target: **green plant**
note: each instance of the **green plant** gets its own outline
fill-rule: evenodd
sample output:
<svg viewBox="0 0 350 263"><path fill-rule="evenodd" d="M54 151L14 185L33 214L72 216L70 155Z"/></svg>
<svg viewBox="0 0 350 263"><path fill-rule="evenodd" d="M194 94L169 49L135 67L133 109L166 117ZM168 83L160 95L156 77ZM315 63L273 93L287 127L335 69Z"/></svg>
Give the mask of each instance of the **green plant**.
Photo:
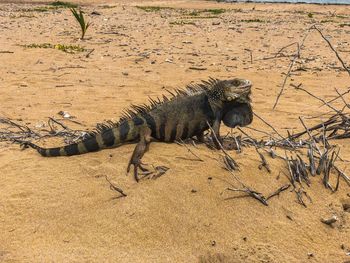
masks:
<svg viewBox="0 0 350 263"><path fill-rule="evenodd" d="M313 18L313 14L312 13L308 13L308 17L311 18Z"/></svg>
<svg viewBox="0 0 350 263"><path fill-rule="evenodd" d="M48 7L42 6L44 7L37 7L31 10L28 11L41 12L47 12L53 10L53 9L52 7Z"/></svg>
<svg viewBox="0 0 350 263"><path fill-rule="evenodd" d="M265 21L260 19L246 19L244 20L240 20L241 22L252 23L264 23L269 21Z"/></svg>
<svg viewBox="0 0 350 263"><path fill-rule="evenodd" d="M202 12L205 12L210 13L214 15L218 15L226 12L226 10L224 9L206 9Z"/></svg>
<svg viewBox="0 0 350 263"><path fill-rule="evenodd" d="M190 11L192 12L187 13L187 15L192 16L199 16L200 14L204 14L219 15L226 12L228 10L222 9L197 9L195 10Z"/></svg>
<svg viewBox="0 0 350 263"><path fill-rule="evenodd" d="M23 47L28 48L35 48L52 49L56 49L64 52L67 53L73 54L78 52L82 52L86 51L86 49L78 45L71 45L57 44L45 43L41 44L37 44L33 43L33 44L26 45L22 45Z"/></svg>
<svg viewBox="0 0 350 263"><path fill-rule="evenodd" d="M77 10L74 8L70 8L70 10L78 22L81 28L82 33L81 38L82 39L83 39L87 30L91 24L90 22L86 23L85 20L83 13L80 9L78 14Z"/></svg>
<svg viewBox="0 0 350 263"><path fill-rule="evenodd" d="M37 17L31 14L27 15L25 14L13 15L12 14L9 16L11 19L24 18L35 18Z"/></svg>
<svg viewBox="0 0 350 263"><path fill-rule="evenodd" d="M52 6L54 6L58 8L77 8L78 6L78 5L68 2L58 1L56 1L49 4Z"/></svg>
<svg viewBox="0 0 350 263"><path fill-rule="evenodd" d="M190 21L178 20L180 21L174 21L168 23L171 25L196 25L195 22L191 21Z"/></svg>
<svg viewBox="0 0 350 263"><path fill-rule="evenodd" d="M348 18L347 16L343 15L336 15L336 17L341 19Z"/></svg>
<svg viewBox="0 0 350 263"><path fill-rule="evenodd" d="M154 6L136 6L136 8L140 9L146 12L157 12L164 9L174 9L170 7Z"/></svg>
<svg viewBox="0 0 350 263"><path fill-rule="evenodd" d="M331 23L335 21L331 20L325 19L327 20L321 20L320 23Z"/></svg>

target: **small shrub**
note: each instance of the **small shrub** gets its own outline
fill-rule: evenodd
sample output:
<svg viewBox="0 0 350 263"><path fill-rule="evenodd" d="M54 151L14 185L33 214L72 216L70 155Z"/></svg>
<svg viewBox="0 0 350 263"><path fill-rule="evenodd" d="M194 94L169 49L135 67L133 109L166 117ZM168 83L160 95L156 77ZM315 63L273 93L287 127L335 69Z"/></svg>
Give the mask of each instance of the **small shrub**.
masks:
<svg viewBox="0 0 350 263"><path fill-rule="evenodd" d="M187 15L192 16L198 16L203 13L214 15L219 15L227 11L228 10L222 9L197 9L199 10L194 10L187 14Z"/></svg>
<svg viewBox="0 0 350 263"><path fill-rule="evenodd" d="M77 8L78 6L78 5L68 2L59 1L55 1L55 2L50 3L50 5L58 8Z"/></svg>
<svg viewBox="0 0 350 263"><path fill-rule="evenodd" d="M181 20L177 21L169 22L170 25L196 25L195 22L191 21L188 21Z"/></svg>
<svg viewBox="0 0 350 263"><path fill-rule="evenodd" d="M37 44L33 43L33 44L26 45L22 45L23 47L28 48L37 48L52 49L56 49L64 52L67 53L73 54L78 52L82 52L86 51L86 49L78 45L73 45L55 44L47 43Z"/></svg>
<svg viewBox="0 0 350 263"><path fill-rule="evenodd" d="M140 9L146 12L157 12L161 10L168 9L174 9L170 7L153 6L136 6L136 8Z"/></svg>
<svg viewBox="0 0 350 263"><path fill-rule="evenodd" d="M245 20L241 20L241 22L252 23L263 23L268 22L260 19L247 19Z"/></svg>
<svg viewBox="0 0 350 263"><path fill-rule="evenodd" d="M81 28L82 33L81 38L82 39L84 39L85 34L87 30L91 24L90 22L86 23L85 20L83 13L80 9L78 14L77 10L74 8L70 8L70 10L78 22Z"/></svg>
<svg viewBox="0 0 350 263"><path fill-rule="evenodd" d="M205 9L204 12L210 13L214 15L218 15L226 12L226 10L224 9Z"/></svg>

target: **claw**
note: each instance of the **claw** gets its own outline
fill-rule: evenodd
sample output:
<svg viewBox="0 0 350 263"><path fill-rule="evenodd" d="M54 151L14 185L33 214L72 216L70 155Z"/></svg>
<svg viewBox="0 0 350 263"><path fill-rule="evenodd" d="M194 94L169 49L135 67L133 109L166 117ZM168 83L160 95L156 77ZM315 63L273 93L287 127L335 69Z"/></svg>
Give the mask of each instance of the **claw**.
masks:
<svg viewBox="0 0 350 263"><path fill-rule="evenodd" d="M138 175L137 166L138 165L134 164L134 177L137 183L138 181L139 183Z"/></svg>
<svg viewBox="0 0 350 263"><path fill-rule="evenodd" d="M149 170L147 168L143 167L141 163L137 166L143 171L141 172L149 172Z"/></svg>
<svg viewBox="0 0 350 263"><path fill-rule="evenodd" d="M137 182L139 182L139 176L138 176L139 174L138 169L140 169L143 173L147 175L151 173L148 169L144 167L142 163L132 163L130 162L127 168L127 173L129 173L131 165L135 166L134 167L134 177Z"/></svg>

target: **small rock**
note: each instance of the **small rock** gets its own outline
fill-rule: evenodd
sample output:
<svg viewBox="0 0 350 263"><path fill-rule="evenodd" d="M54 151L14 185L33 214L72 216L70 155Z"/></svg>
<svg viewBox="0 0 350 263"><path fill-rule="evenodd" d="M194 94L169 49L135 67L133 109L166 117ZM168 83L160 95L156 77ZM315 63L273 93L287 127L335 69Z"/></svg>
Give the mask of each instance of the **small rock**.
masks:
<svg viewBox="0 0 350 263"><path fill-rule="evenodd" d="M57 113L62 116L64 118L71 118L72 116L66 111L61 111Z"/></svg>
<svg viewBox="0 0 350 263"><path fill-rule="evenodd" d="M345 212L350 212L350 198L346 198L348 199L344 199L341 203L342 203L342 206Z"/></svg>
<svg viewBox="0 0 350 263"><path fill-rule="evenodd" d="M327 218L323 218L322 217L321 222L328 225L332 225L334 223L338 221L338 219L336 215L331 216L333 217Z"/></svg>
<svg viewBox="0 0 350 263"><path fill-rule="evenodd" d="M215 21L211 23L213 24L211 25L220 25L220 21Z"/></svg>
<svg viewBox="0 0 350 263"><path fill-rule="evenodd" d="M216 246L216 241L214 240L212 241L211 242L211 246Z"/></svg>
<svg viewBox="0 0 350 263"><path fill-rule="evenodd" d="M125 76L128 76L130 74L127 72L123 72L121 73Z"/></svg>
<svg viewBox="0 0 350 263"><path fill-rule="evenodd" d="M191 193L196 193L198 191L194 189L193 190L192 188Z"/></svg>
<svg viewBox="0 0 350 263"><path fill-rule="evenodd" d="M92 14L90 15L100 15L102 14L96 11L94 11L90 13Z"/></svg>
<svg viewBox="0 0 350 263"><path fill-rule="evenodd" d="M308 258L311 258L315 256L313 255L315 254L311 253L306 254L308 255Z"/></svg>

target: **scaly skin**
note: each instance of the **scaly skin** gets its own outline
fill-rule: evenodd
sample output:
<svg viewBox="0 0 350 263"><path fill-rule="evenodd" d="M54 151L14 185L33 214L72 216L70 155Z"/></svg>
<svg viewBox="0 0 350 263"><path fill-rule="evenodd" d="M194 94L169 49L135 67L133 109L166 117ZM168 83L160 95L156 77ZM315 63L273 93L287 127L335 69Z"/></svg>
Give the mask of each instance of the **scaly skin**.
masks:
<svg viewBox="0 0 350 263"><path fill-rule="evenodd" d="M245 126L251 123L253 118L250 102L251 84L248 80L239 79L223 80L210 79L197 85L188 86L186 90L177 90L175 95L169 99L165 97L163 101L151 100L151 105L134 106L123 116L119 122L111 125L104 125L99 127L96 132L79 142L55 148L43 148L27 141L25 144L35 149L43 156L48 157L76 155L96 151L103 149L116 147L128 142L138 142L128 166L128 172L132 164L134 167L134 175L136 180L138 180L138 169L145 170L141 165L141 158L147 150L152 139L165 142L172 142L176 140L194 137L203 138L203 132L209 128L208 123L213 129L217 138L221 141L219 132L221 120L226 125L233 128L237 126ZM213 141L219 146L215 138Z"/></svg>

